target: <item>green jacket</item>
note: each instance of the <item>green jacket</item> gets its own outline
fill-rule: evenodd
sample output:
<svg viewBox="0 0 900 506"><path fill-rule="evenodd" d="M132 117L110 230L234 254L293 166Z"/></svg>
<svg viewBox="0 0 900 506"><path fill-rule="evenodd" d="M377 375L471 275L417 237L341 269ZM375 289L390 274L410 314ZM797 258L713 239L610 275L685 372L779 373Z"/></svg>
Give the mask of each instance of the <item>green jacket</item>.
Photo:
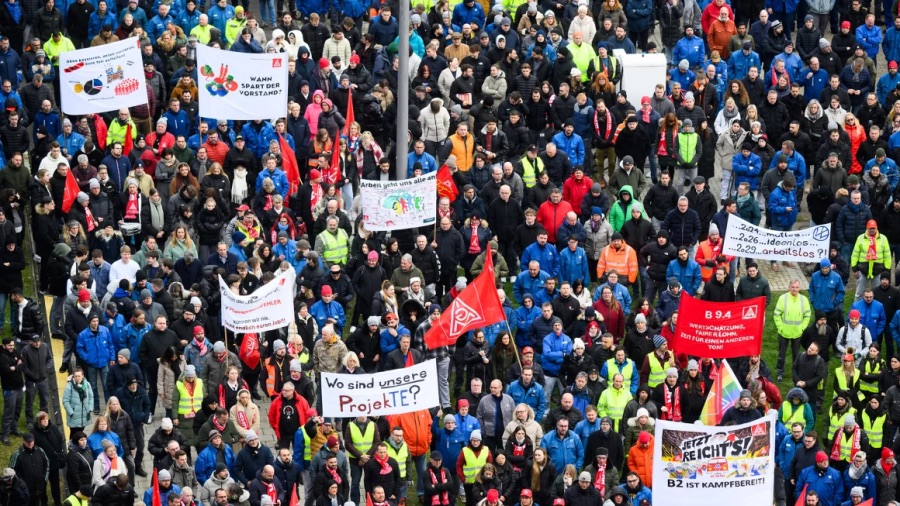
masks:
<svg viewBox="0 0 900 506"><path fill-rule="evenodd" d="M631 209L635 201L632 185L624 185L619 192L620 197L623 193L627 193L631 198L627 205L623 205L621 197L614 203L610 209L608 221L614 232L619 232L622 228L627 220L631 218ZM648 219L645 211L642 212L644 218Z"/></svg>
<svg viewBox="0 0 900 506"><path fill-rule="evenodd" d="M863 274L869 279L873 279L877 277L884 271L890 271L891 267L891 254L890 245L886 236L878 232L875 239L875 260L867 260L867 255L869 248L869 240L867 234L863 233L856 240L851 257L851 268L855 269ZM867 263L868 269L865 268Z"/></svg>
<svg viewBox="0 0 900 506"><path fill-rule="evenodd" d="M799 293L795 299L789 292L781 295L776 303L773 319L779 335L787 339L795 339L800 337L809 324L811 316L811 305L807 297Z"/></svg>
<svg viewBox="0 0 900 506"><path fill-rule="evenodd" d="M694 132L689 133L682 131L677 136L677 148L675 153L678 164L690 168L696 167L702 153L702 146L699 135Z"/></svg>
<svg viewBox="0 0 900 506"><path fill-rule="evenodd" d="M239 20L235 17L233 17L226 22L225 36L226 40L229 45L233 44L240 35L242 30L247 24L247 18L245 17Z"/></svg>

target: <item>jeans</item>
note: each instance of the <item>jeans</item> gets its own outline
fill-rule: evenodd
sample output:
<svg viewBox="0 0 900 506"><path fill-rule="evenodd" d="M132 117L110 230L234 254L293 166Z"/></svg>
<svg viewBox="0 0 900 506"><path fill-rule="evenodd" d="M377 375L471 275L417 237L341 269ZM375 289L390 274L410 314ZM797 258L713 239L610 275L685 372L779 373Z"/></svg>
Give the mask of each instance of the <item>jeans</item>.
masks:
<svg viewBox="0 0 900 506"><path fill-rule="evenodd" d="M840 254L844 259L849 260L851 257L853 249L855 244L853 243L842 243L840 247Z"/></svg>
<svg viewBox="0 0 900 506"><path fill-rule="evenodd" d="M2 331L5 323L6 317L6 311L7 303L9 295L6 293L0 293L0 331Z"/></svg>
<svg viewBox="0 0 900 506"><path fill-rule="evenodd" d="M656 184L658 181L657 174L658 176L658 158L656 154L651 153L649 157L650 176L652 184Z"/></svg>
<svg viewBox="0 0 900 506"><path fill-rule="evenodd" d="M39 395L40 405L40 410L49 413L49 402L50 398L49 383L48 378L38 382L26 381L25 414L26 426L31 427L34 420L34 416L33 407L35 395Z"/></svg>
<svg viewBox="0 0 900 506"><path fill-rule="evenodd" d="M413 456L412 458L414 462L418 479L416 481L416 492L418 497L422 497L424 494L424 483L422 479L420 479L424 476L427 460L427 456L428 455L424 454L419 456Z"/></svg>
<svg viewBox="0 0 900 506"><path fill-rule="evenodd" d="M437 361L437 368L440 402L441 406L445 411L451 408L449 385L450 357L448 356Z"/></svg>
<svg viewBox="0 0 900 506"><path fill-rule="evenodd" d="M4 390L4 401L2 427L0 434L4 437L8 437L11 432L18 430L18 420L22 410L24 392L20 389Z"/></svg>
<svg viewBox="0 0 900 506"><path fill-rule="evenodd" d="M544 393L547 403L550 404L552 394L555 388L559 385L560 394L564 393L563 392L563 386L558 377L554 377L549 375L545 373Z"/></svg>
<svg viewBox="0 0 900 506"><path fill-rule="evenodd" d="M346 184L340 188L341 197L344 202L345 211L349 212L351 206L354 198L353 188L352 184Z"/></svg>
<svg viewBox="0 0 900 506"><path fill-rule="evenodd" d="M633 287L634 296L637 297L638 296L642 297L646 296L649 279L646 266L639 266L640 289Z"/></svg>
<svg viewBox="0 0 900 506"><path fill-rule="evenodd" d="M776 367L776 372L778 376L783 376L785 369L785 358L788 345L790 343L792 355L792 364L799 352L801 347L799 338L789 339L779 335L778 340L779 346L779 350Z"/></svg>
<svg viewBox="0 0 900 506"><path fill-rule="evenodd" d="M86 376L89 383L94 392L94 411L99 411L100 403L100 392L98 382L98 373L103 387L103 402L105 404L111 394L106 391L106 387L108 371L108 367L98 368L91 366L87 366L85 369Z"/></svg>
<svg viewBox="0 0 900 506"><path fill-rule="evenodd" d="M362 478L363 468L359 461L360 460L351 460L350 463L351 481L350 500L354 502L354 504L359 504L360 498L360 482Z"/></svg>
<svg viewBox="0 0 900 506"><path fill-rule="evenodd" d="M260 0L260 5L261 19L263 26L268 22L270 25L275 26L275 20L276 16L275 7L275 0Z"/></svg>

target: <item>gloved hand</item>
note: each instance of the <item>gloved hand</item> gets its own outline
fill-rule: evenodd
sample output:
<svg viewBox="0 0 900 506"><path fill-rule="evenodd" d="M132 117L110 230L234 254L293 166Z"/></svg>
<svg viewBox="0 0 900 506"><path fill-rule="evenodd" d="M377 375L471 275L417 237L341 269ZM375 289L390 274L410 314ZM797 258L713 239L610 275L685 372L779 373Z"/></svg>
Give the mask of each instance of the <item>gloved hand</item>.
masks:
<svg viewBox="0 0 900 506"><path fill-rule="evenodd" d="M709 267L713 267L716 266L716 261L711 259L707 259L709 260L705 260L705 265Z"/></svg>

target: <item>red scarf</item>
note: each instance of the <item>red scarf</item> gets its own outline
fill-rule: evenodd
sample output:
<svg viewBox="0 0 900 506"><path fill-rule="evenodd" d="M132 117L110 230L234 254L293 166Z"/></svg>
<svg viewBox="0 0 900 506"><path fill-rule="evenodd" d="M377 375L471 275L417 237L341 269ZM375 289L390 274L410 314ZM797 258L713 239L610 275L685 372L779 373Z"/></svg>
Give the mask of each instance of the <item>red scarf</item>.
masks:
<svg viewBox="0 0 900 506"><path fill-rule="evenodd" d="M524 442L520 445L514 440L512 440L513 447L512 448L512 456L524 456L525 452L526 446ZM514 470L521 471L521 469L513 465Z"/></svg>
<svg viewBox="0 0 900 506"><path fill-rule="evenodd" d="M472 226L472 231L468 253L474 255L478 255L481 251L478 235L478 226Z"/></svg>
<svg viewBox="0 0 900 506"><path fill-rule="evenodd" d="M213 425L220 433L224 431L225 429L225 424L220 424L216 416L212 416L211 419Z"/></svg>
<svg viewBox="0 0 900 506"><path fill-rule="evenodd" d="M680 403L680 392L677 385L671 391L665 382L663 385L664 393L664 404L667 409L667 413L661 413L662 419L672 421L680 422L682 419Z"/></svg>
<svg viewBox="0 0 900 506"><path fill-rule="evenodd" d="M385 475L393 473L393 469L391 467L389 463L389 458L386 454L383 459L378 458L377 454L373 457L377 463L381 465L380 475Z"/></svg>
<svg viewBox="0 0 900 506"><path fill-rule="evenodd" d="M604 138L608 136L609 132L613 129L612 122L612 115L607 109L606 114L606 130L600 136ZM601 134L598 118L599 111L595 111L594 118L594 127L597 133Z"/></svg>
<svg viewBox="0 0 900 506"><path fill-rule="evenodd" d="M128 220L134 220L138 219L139 211L139 192L134 194L129 194L128 201L126 205L125 214L124 218Z"/></svg>
<svg viewBox="0 0 900 506"><path fill-rule="evenodd" d="M830 459L836 462L841 460L841 447L844 436L844 431L842 430L835 436L831 450ZM856 425L853 433L851 447L850 458L851 462L855 455L860 449L860 429L859 425Z"/></svg>
<svg viewBox="0 0 900 506"><path fill-rule="evenodd" d="M339 485L340 485L342 481L337 469L338 468L332 469L331 469L326 466L326 471L328 471L331 475L333 480ZM376 459L377 461L377 456Z"/></svg>
<svg viewBox="0 0 900 506"><path fill-rule="evenodd" d="M96 227L96 222L89 208L84 206L84 210L87 224L87 232L93 232Z"/></svg>
<svg viewBox="0 0 900 506"><path fill-rule="evenodd" d="M595 476L594 482L594 486L599 492L601 498L605 496L606 489L605 480L605 466L598 466L599 468Z"/></svg>
<svg viewBox="0 0 900 506"><path fill-rule="evenodd" d="M237 412L238 423L242 428L246 429L250 429L251 425L249 419L248 419L245 411L242 410Z"/></svg>
<svg viewBox="0 0 900 506"><path fill-rule="evenodd" d="M267 194L265 198L265 202L263 208L266 212L267 211L271 210L273 206L272 195L273 194Z"/></svg>
<svg viewBox="0 0 900 506"><path fill-rule="evenodd" d="M449 506L449 498L447 490L433 496L431 506ZM441 467L440 471L441 475L441 482L438 481L433 469L429 469L432 483L434 485L447 482L446 469Z"/></svg>
<svg viewBox="0 0 900 506"><path fill-rule="evenodd" d="M266 495L272 498L273 502L278 500L277 496L278 496L276 488L274 482L265 483L266 487Z"/></svg>
<svg viewBox="0 0 900 506"><path fill-rule="evenodd" d="M208 351L206 343L205 336L202 341L198 341L195 339L194 343L198 348L200 350L200 354L201 356L205 356L206 355Z"/></svg>
<svg viewBox="0 0 900 506"><path fill-rule="evenodd" d="M867 251L865 259L867 261L875 261L877 258L877 249L876 242L877 234L873 236L868 236L869 242Z"/></svg>
<svg viewBox="0 0 900 506"><path fill-rule="evenodd" d="M405 367L407 368L411 367L415 365L412 349L410 349L407 354L405 361Z"/></svg>

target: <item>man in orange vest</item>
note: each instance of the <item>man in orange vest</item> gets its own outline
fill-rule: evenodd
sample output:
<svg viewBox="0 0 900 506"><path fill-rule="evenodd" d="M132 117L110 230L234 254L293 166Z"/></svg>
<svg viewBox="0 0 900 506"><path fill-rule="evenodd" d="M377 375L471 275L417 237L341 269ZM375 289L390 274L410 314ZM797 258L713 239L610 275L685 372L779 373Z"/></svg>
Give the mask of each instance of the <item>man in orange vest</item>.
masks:
<svg viewBox="0 0 900 506"><path fill-rule="evenodd" d="M273 345L274 354L264 361L260 377L261 382L263 383L266 395L273 399L280 394L285 382L290 380L290 367L291 357L287 356L287 351L285 343L280 339L276 339Z"/></svg>
<svg viewBox="0 0 900 506"><path fill-rule="evenodd" d="M707 240L699 242L695 256L695 261L699 264L701 271L701 278L704 283L708 282L712 277L716 269L720 266L724 267L728 273L730 264L734 257L722 254L723 241L720 235L718 228L714 223L710 225Z"/></svg>

